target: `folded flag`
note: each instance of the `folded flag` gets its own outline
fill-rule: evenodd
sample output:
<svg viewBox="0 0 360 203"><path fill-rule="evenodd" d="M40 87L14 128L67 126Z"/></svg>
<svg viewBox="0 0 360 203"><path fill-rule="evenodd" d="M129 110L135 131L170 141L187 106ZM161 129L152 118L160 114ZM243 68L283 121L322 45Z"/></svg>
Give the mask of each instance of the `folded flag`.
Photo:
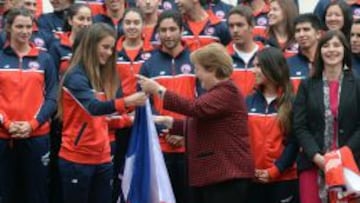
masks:
<svg viewBox="0 0 360 203"><path fill-rule="evenodd" d="M330 152L325 154L325 180L327 188L330 192L334 191L338 194L336 199L345 201L356 198L360 195L360 175L359 170L354 159L352 152L350 148L346 146L341 148ZM331 201L335 203L335 200Z"/></svg>
<svg viewBox="0 0 360 203"><path fill-rule="evenodd" d="M137 107L135 115L135 119L133 127L129 147L126 156L124 172L122 183L122 192L127 203L175 203L175 200L169 177L159 143L158 137L152 117L149 100L144 107Z"/></svg>

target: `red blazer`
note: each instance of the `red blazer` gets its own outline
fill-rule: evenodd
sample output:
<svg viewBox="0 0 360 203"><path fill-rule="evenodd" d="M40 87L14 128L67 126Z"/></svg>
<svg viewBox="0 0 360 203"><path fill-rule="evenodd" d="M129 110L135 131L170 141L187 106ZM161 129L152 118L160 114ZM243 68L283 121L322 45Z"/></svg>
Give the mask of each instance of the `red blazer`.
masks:
<svg viewBox="0 0 360 203"><path fill-rule="evenodd" d="M186 133L187 139L188 160L190 185L200 187L217 183L228 180L240 178L252 178L254 174L254 166L250 148L247 121L247 111L245 106L244 99L236 85L230 79L219 83L201 96L193 100L189 100L181 97L170 91L166 91L164 98L164 108L191 117L184 121L176 121L172 129L174 133Z"/></svg>

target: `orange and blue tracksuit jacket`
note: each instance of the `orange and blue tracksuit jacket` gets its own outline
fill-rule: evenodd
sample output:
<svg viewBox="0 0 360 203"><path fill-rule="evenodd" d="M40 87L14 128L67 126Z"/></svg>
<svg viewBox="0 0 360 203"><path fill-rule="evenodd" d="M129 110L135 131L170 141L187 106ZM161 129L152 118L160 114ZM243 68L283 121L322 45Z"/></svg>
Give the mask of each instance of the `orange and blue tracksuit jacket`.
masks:
<svg viewBox="0 0 360 203"><path fill-rule="evenodd" d="M54 60L57 71L60 76L62 76L65 72L69 66L70 61L72 54L72 44L70 41L69 37L71 32L67 32L59 35L59 40L54 42L51 46L49 50L49 52L52 56Z"/></svg>
<svg viewBox="0 0 360 203"><path fill-rule="evenodd" d="M275 37L271 37L266 30L264 30L259 33L253 33L254 35L254 39L261 42L266 46L276 47L277 48L281 49L285 58L288 58L297 54L298 52L298 44L294 42L293 42L286 46L284 45L279 44L279 43Z"/></svg>
<svg viewBox="0 0 360 203"><path fill-rule="evenodd" d="M253 92L255 85L255 76L253 71L254 67L253 62L256 55L256 53L253 55L248 64L245 63L238 55L234 49L234 43L230 43L227 47L227 50L233 60L233 65L234 69L231 78L239 88L244 96L245 97ZM259 42L256 42L258 46L258 51L259 51L264 48L264 45Z"/></svg>
<svg viewBox="0 0 360 203"><path fill-rule="evenodd" d="M160 49L154 51L150 59L147 60L142 66L140 74L153 79L168 89L181 95L186 98L190 99L194 99L200 87L197 84L194 72L194 68L190 61L190 52L186 47L181 53L174 57ZM153 105L154 109L158 114L163 115L168 115L178 119L183 119L184 116L164 109L162 100L156 95L153 98ZM174 148L167 143L163 137L161 137L160 142L163 152L183 152L185 151L184 147L178 148Z"/></svg>
<svg viewBox="0 0 360 203"><path fill-rule="evenodd" d="M93 89L82 65L77 65L67 74L63 78L63 85L61 90L62 98L59 105L62 105L63 109L63 113L62 118L63 122L62 137L62 142L59 154L59 157L72 162L84 164L101 164L111 162L108 122L108 115L116 112L121 113L125 112L124 100L120 99L106 100L106 95L102 92L98 92Z"/></svg>
<svg viewBox="0 0 360 203"><path fill-rule="evenodd" d="M138 51L138 52L134 60L129 57L126 51L122 46L123 42L125 38L123 37L122 37L118 40L117 45L117 49L118 53L117 58L117 67L116 67L121 83L121 87L123 91L123 95L126 96L130 95L136 92L137 90L137 80L135 76L135 75L139 73L142 65L146 60L150 58L151 54L152 48L151 46L145 43L142 49Z"/></svg>
<svg viewBox="0 0 360 203"><path fill-rule="evenodd" d="M224 22L226 21L227 13L231 10L233 6L229 4L223 2L219 0L209 2L209 3L203 7L206 9L210 9L220 20Z"/></svg>
<svg viewBox="0 0 360 203"><path fill-rule="evenodd" d="M293 85L294 91L296 94L301 81L302 80L308 77L310 73L310 71L312 64L308 58L300 52L299 53L287 59L287 63L289 67L290 71L290 78Z"/></svg>
<svg viewBox="0 0 360 203"><path fill-rule="evenodd" d="M298 148L296 142L292 136L286 139L284 134L281 130L279 121L277 115L277 108L276 101L272 101L269 105L267 102L261 91L257 90L251 95L246 98L246 102L248 111L248 124L249 128L250 142L255 163L255 169L267 169L272 181L292 180L297 178L296 169L294 164L297 156Z"/></svg>
<svg viewBox="0 0 360 203"><path fill-rule="evenodd" d="M0 110L1 121L2 125L0 129L0 138L5 139L10 139L10 135L8 132L9 126L12 121L29 121L32 128L31 137L47 135L50 131L49 119L56 109L56 102L58 83L55 66L51 57L49 54L38 49L33 45L31 45L31 51L27 54L25 56L19 57L9 45L6 45L0 52Z"/></svg>
<svg viewBox="0 0 360 203"><path fill-rule="evenodd" d="M265 4L265 6L260 11L255 13L255 11L253 14L255 26L254 27L254 35L257 35L257 33L261 33L265 31L267 31L266 30L268 26L268 16L267 16L270 10L270 8L269 4ZM249 6L248 3L242 3L242 5L246 5Z"/></svg>
<svg viewBox="0 0 360 203"><path fill-rule="evenodd" d="M111 18L105 14L98 14L93 17L93 23L95 23L102 22L107 24L114 28L115 32L116 30L117 36L118 38L122 36L123 36L124 32L123 33L122 23L122 19L117 22L117 24L115 24Z"/></svg>
<svg viewBox="0 0 360 203"><path fill-rule="evenodd" d="M80 3L88 5L90 7L92 15L94 16L98 14L102 14L105 13L105 8L104 4L105 6L104 0L75 0L75 3Z"/></svg>
<svg viewBox="0 0 360 203"><path fill-rule="evenodd" d="M203 28L195 28L190 26L188 19L185 19L184 29L182 34L182 38L185 42L188 48L192 51L196 50L206 45L210 44L214 42L218 42L226 46L231 40L231 39L226 23L221 21L210 9L207 12L209 16L208 19ZM195 31L200 30L199 33Z"/></svg>
<svg viewBox="0 0 360 203"><path fill-rule="evenodd" d="M55 11L51 13L47 13L40 15L37 21L38 25L40 29L49 33L51 33L62 34L64 30L63 29L65 24L66 18L65 13L67 12L64 10L60 10L62 11Z"/></svg>
<svg viewBox="0 0 360 203"><path fill-rule="evenodd" d="M160 12L167 10L174 10L178 11L178 8L175 2L175 0L164 0L160 2L158 10Z"/></svg>

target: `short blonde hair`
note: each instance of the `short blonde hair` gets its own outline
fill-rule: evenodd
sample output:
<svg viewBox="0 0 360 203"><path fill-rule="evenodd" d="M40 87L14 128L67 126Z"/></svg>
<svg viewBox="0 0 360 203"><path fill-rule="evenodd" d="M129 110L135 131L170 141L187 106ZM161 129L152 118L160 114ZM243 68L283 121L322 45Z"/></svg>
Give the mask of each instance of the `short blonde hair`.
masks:
<svg viewBox="0 0 360 203"><path fill-rule="evenodd" d="M190 56L191 61L192 63L196 63L204 67L204 69L210 72L216 71L215 72L215 74L216 78L220 79L224 79L230 77L232 73L233 69L233 61L231 57L227 52L227 51L224 46L218 43L212 43L210 44L205 46L193 52Z"/></svg>

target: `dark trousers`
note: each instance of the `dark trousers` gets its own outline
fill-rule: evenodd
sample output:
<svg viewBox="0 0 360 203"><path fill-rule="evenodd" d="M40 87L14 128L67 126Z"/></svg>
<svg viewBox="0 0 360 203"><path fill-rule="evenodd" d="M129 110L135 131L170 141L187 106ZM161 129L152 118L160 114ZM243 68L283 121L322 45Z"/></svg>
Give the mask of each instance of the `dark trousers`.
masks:
<svg viewBox="0 0 360 203"><path fill-rule="evenodd" d="M75 163L59 158L59 169L62 182L63 199L64 203L111 203L112 186L113 174L113 167L112 163L101 164L95 165L79 164Z"/></svg>
<svg viewBox="0 0 360 203"><path fill-rule="evenodd" d="M283 202L290 203L298 203L299 201L299 191L298 180L290 180L288 181L284 181L264 184L258 183L253 182L251 185L250 192L250 203L279 203Z"/></svg>
<svg viewBox="0 0 360 203"><path fill-rule="evenodd" d="M53 116L51 124L50 139L50 162L49 166L50 170L49 172L50 180L50 188L49 186L50 192L50 203L62 203L62 192L61 181L59 172L58 159L58 155L60 148L61 144L61 140L62 124L59 119L58 119L54 116Z"/></svg>
<svg viewBox="0 0 360 203"><path fill-rule="evenodd" d="M248 190L251 183L250 179L236 179L201 187L192 187L192 203L218 203L222 202L227 203L248 203ZM264 203L267 201L263 202Z"/></svg>
<svg viewBox="0 0 360 203"><path fill-rule="evenodd" d="M186 174L185 154L183 153L164 153L164 158L165 162L168 172L170 180L176 200L177 203L188 203L189 201L189 193L188 178Z"/></svg>
<svg viewBox="0 0 360 203"><path fill-rule="evenodd" d="M50 154L49 150L50 146L49 141L49 135L29 138L9 141L10 140L0 140L0 195L3 203L45 203L49 202L48 185L49 158Z"/></svg>

